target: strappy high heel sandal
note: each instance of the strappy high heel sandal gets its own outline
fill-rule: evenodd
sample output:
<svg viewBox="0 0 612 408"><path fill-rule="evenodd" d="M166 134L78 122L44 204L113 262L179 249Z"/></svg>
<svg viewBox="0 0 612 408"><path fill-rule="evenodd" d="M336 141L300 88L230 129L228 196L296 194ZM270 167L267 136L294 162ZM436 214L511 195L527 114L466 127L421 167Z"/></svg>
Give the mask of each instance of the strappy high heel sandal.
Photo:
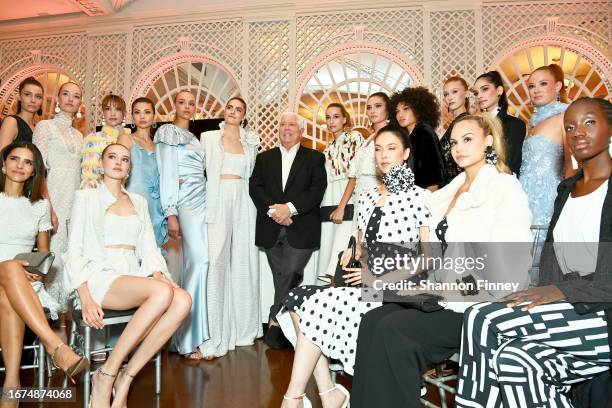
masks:
<svg viewBox="0 0 612 408"><path fill-rule="evenodd" d="M135 376L128 373L126 368L122 368L121 370L120 368L119 374L123 375L131 379L132 380L134 380ZM114 398L116 394L114 386L113 387L113 391L112 392ZM123 405L123 408L127 408L127 401L126 404Z"/></svg>
<svg viewBox="0 0 612 408"><path fill-rule="evenodd" d="M76 384L75 377L79 375L89 365L89 361L87 357L82 357L77 361L71 365L67 368L63 368L58 365L55 359L57 353L61 346L69 347L62 342L56 346L52 353L50 357L52 364L55 368L63 371L67 378L69 378L72 383Z"/></svg>
<svg viewBox="0 0 612 408"><path fill-rule="evenodd" d="M306 395L305 393L295 397L289 397L285 395L283 397L284 400L302 400L303 402L303 407L306 408L312 408L312 405L308 398L304 395Z"/></svg>
<svg viewBox="0 0 612 408"><path fill-rule="evenodd" d="M337 389L338 390L345 396L345 400L341 406L341 408L349 408L350 406L350 394L346 388L340 384L335 384L333 387L327 390L320 393L318 395L322 396Z"/></svg>
<svg viewBox="0 0 612 408"><path fill-rule="evenodd" d="M98 374L101 375L109 377L115 379L117 376L117 374L110 374L106 372L100 367L98 369L94 371L93 376L94 377L98 375ZM93 380L92 378L92 383L91 392L89 398L89 402L88 407L91 408L92 404L92 397L94 385L93 384Z"/></svg>

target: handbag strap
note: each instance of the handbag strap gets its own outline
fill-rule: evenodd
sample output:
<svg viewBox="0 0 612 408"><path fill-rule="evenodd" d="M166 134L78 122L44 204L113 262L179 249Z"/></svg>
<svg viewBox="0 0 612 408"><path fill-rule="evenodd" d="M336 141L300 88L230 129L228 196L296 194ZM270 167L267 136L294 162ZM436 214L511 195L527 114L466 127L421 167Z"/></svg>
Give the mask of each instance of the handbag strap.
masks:
<svg viewBox="0 0 612 408"><path fill-rule="evenodd" d="M351 258L351 259L355 260L356 244L356 238L353 236L351 236L349 242L349 248L351 248L351 253L352 251Z"/></svg>

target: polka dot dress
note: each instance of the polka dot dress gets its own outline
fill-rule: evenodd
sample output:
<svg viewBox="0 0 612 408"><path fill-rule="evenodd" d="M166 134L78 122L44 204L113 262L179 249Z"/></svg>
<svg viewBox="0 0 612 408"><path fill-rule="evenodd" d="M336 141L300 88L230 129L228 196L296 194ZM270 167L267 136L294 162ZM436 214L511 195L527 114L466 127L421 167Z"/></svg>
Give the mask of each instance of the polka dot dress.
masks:
<svg viewBox="0 0 612 408"><path fill-rule="evenodd" d="M364 301L362 297L375 300L380 294L373 293L367 296L366 290L359 287L336 287L302 286L291 291L284 306L300 315L300 329L304 336L317 345L325 356L341 362L346 373L352 375L354 371L355 355L357 344L357 337L362 316L369 311L382 305L380 301ZM372 260L378 257L384 258L406 253L413 257L420 238L418 228L424 224L429 214L422 202L423 193L416 190L409 196L414 200L408 204L402 204L402 197L390 195L384 207L377 207L373 204L378 200L372 193L367 197L371 200L364 205L370 205L368 220L362 219L360 228L364 233L365 245L368 251L368 268L376 273L383 274L395 269L385 268L384 262L376 272ZM383 238L380 232L391 227L392 225L403 239L394 241ZM393 205L390 204L392 198L396 199ZM409 202L404 196L404 203ZM380 242L387 240L391 242Z"/></svg>
<svg viewBox="0 0 612 408"><path fill-rule="evenodd" d="M342 287L340 288L326 288L313 291L304 299L300 308L296 311L300 316L300 326L303 334L320 348L323 354L342 363L345 372L352 375L357 344L357 336L361 319L364 314L373 309L382 305L382 302L368 302L362 301L362 288ZM364 235L369 253L369 260L376 256L391 255L397 253L399 249L407 250L391 243L377 243L376 239L382 217L382 211L381 207L376 207L372 214ZM368 296L368 300L379 295ZM302 295L307 288L303 287ZM372 270L369 261L368 266Z"/></svg>

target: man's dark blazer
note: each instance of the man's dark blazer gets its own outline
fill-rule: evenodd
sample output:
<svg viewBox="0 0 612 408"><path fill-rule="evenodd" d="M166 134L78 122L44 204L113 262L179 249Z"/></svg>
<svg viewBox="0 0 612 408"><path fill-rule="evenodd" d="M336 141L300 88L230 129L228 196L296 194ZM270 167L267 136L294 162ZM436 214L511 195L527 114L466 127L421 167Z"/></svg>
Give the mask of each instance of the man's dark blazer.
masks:
<svg viewBox="0 0 612 408"><path fill-rule="evenodd" d="M300 145L291 167L284 192L282 188L282 160L280 148L277 147L258 154L253 172L249 184L250 195L257 209L256 232L255 245L268 249L273 247L279 235L281 226L266 214L270 205L291 202L299 213L291 218L293 223L286 228L288 241L291 247L301 249L318 248L320 244L321 224L319 217L320 204L327 186L327 177L325 169L325 158L320 152Z"/></svg>
<svg viewBox="0 0 612 408"><path fill-rule="evenodd" d="M506 148L506 163L513 173L519 176L522 159L522 148L526 132L526 124L520 119L510 115L506 112L499 111L498 116L502 124Z"/></svg>

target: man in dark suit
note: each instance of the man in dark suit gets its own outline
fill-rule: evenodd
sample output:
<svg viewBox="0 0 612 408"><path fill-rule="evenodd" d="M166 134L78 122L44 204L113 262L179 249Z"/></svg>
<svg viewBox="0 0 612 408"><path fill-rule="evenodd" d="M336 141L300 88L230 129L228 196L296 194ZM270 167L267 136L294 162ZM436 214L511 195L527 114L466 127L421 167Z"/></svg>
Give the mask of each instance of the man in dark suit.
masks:
<svg viewBox="0 0 612 408"><path fill-rule="evenodd" d="M299 145L304 126L296 113L285 113L280 119L280 146L261 153L257 157L255 165L250 181L250 195L257 209L256 232L256 245L264 248L272 271L275 292L273 305L270 310L268 330L264 338L265 343L272 348L285 348L289 345L276 321L276 315L282 307L281 302L288 295L289 291L301 283L305 268L313 251L319 247L321 226L319 215L319 209L327 184L324 156L318 151Z"/></svg>

